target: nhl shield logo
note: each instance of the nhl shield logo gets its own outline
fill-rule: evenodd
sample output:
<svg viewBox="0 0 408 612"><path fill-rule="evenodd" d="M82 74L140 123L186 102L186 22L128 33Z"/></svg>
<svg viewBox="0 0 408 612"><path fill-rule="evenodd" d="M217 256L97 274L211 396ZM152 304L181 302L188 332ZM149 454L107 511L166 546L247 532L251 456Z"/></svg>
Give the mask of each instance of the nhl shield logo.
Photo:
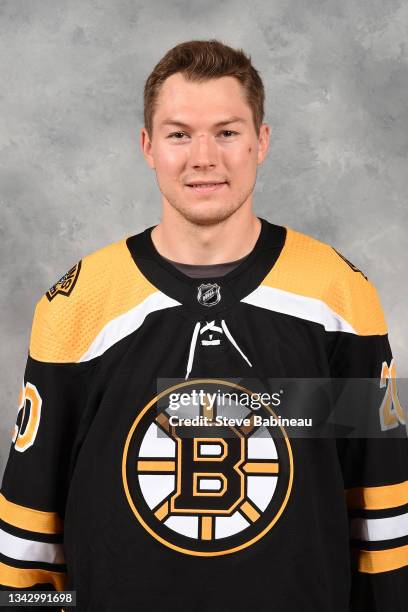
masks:
<svg viewBox="0 0 408 612"><path fill-rule="evenodd" d="M220 286L216 283L210 283L206 284L202 283L198 288L197 300L201 305L210 307L215 305L219 303L221 299Z"/></svg>

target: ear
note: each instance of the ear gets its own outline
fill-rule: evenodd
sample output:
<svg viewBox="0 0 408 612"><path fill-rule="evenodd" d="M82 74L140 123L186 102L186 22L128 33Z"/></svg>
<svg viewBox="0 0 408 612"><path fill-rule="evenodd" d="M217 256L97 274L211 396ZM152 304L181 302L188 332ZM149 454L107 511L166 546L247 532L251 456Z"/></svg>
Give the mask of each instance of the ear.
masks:
<svg viewBox="0 0 408 612"><path fill-rule="evenodd" d="M264 160L267 154L269 147L270 132L271 130L268 124L263 123L260 127L258 139L258 164L261 164Z"/></svg>
<svg viewBox="0 0 408 612"><path fill-rule="evenodd" d="M142 127L140 133L140 144L143 155L150 168L154 169L155 167L154 159L152 153L152 144L148 133L145 127Z"/></svg>

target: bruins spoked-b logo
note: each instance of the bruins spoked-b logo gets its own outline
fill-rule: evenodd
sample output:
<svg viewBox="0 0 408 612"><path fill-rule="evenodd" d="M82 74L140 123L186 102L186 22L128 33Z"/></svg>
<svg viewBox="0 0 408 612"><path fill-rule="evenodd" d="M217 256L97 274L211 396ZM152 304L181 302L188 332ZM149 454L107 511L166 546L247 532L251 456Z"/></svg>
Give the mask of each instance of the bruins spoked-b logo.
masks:
<svg viewBox="0 0 408 612"><path fill-rule="evenodd" d="M73 289L77 281L81 267L81 261L76 264L54 284L46 293L47 298L50 301L58 294L69 296Z"/></svg>
<svg viewBox="0 0 408 612"><path fill-rule="evenodd" d="M136 519L150 535L167 547L185 554L200 556L214 556L234 553L250 546L268 534L280 517L289 499L293 477L293 460L290 442L283 428L268 425L268 420L276 416L270 406L264 405L256 410L235 401L224 402L214 401L215 392L233 396L235 391L251 394L251 391L234 383L215 379L204 379L184 382L173 386L160 393L141 410L128 433L122 459L122 476L126 497ZM192 401L184 401L178 408L174 407L174 396L181 393ZM203 399L194 392L198 384L207 390ZM212 395L213 401L205 400Z"/></svg>
<svg viewBox="0 0 408 612"><path fill-rule="evenodd" d="M221 293L220 286L216 283L209 283L207 284L203 283L198 287L197 300L201 305L210 307L215 305L219 303L221 299Z"/></svg>

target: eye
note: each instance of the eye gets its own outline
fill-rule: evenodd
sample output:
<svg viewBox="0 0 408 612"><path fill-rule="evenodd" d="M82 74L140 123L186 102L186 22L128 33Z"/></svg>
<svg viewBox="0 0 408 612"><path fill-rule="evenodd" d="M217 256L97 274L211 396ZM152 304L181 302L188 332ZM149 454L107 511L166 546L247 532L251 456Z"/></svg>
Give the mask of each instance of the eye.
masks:
<svg viewBox="0 0 408 612"><path fill-rule="evenodd" d="M223 130L221 133L225 136L230 137L232 135L237 135L238 133L238 132L230 130Z"/></svg>
<svg viewBox="0 0 408 612"><path fill-rule="evenodd" d="M186 133L182 132L175 132L170 134L169 134L168 138L172 139L172 138L176 139L181 140L180 135L181 137Z"/></svg>
<svg viewBox="0 0 408 612"><path fill-rule="evenodd" d="M167 138L169 139L182 140L183 136L187 136L185 132L177 131L179 132L174 132L168 135ZM223 131L219 133L221 134L228 139L230 137L238 134L238 132L230 130L223 130Z"/></svg>

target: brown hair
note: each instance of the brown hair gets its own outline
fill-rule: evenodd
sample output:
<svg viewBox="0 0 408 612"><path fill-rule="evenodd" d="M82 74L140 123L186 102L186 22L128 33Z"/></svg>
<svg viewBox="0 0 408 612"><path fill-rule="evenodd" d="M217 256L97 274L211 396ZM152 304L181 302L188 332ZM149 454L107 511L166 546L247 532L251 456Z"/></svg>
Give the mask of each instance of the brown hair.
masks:
<svg viewBox="0 0 408 612"><path fill-rule="evenodd" d="M190 81L204 81L208 79L229 76L236 77L243 87L247 101L252 110L254 125L258 135L263 120L265 95L263 83L258 72L251 64L251 58L244 53L242 49L234 49L214 39L209 40L193 40L181 43L169 50L157 64L147 79L144 89L144 117L145 127L151 139L153 134L153 117L156 107L158 95L163 82L173 74L180 72Z"/></svg>

